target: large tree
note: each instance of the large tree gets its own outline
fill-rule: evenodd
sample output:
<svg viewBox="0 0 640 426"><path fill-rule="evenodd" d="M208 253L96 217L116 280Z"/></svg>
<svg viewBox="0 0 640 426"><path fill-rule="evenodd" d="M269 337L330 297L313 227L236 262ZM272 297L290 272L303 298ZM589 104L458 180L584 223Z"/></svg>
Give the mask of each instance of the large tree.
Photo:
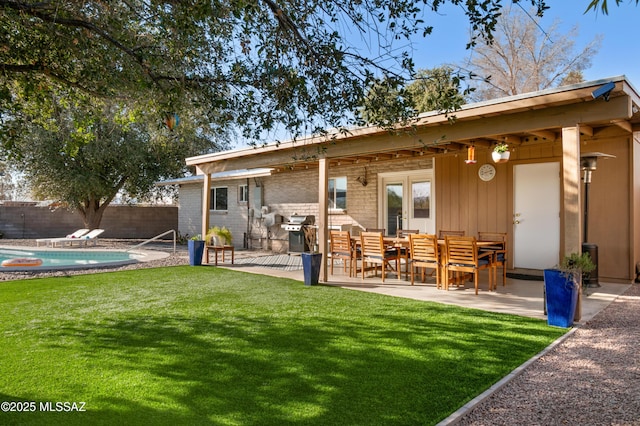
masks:
<svg viewBox="0 0 640 426"><path fill-rule="evenodd" d="M415 74L414 80L402 87L398 87L386 80L381 80L371 87L358 112L360 117L366 122L374 122L390 127L399 122L405 121L419 113L429 111L438 111L447 114L460 108L465 102L465 96L470 92L470 88L462 89L462 79L451 67L442 66L430 69L420 69ZM379 100L386 98L385 107L381 108Z"/></svg>
<svg viewBox="0 0 640 426"><path fill-rule="evenodd" d="M431 33L428 17L449 2L464 9L473 31L472 42L491 39L502 4L509 0L382 0L371 2L344 0L46 0L42 1L0 0L0 155L20 163L41 195L65 200L79 209L94 225L104 205L120 190L142 196L152 178L179 174L183 156L224 148L224 137L232 131L240 131L245 139L258 141L268 132L291 137L360 122L355 109L381 80L391 88L401 88L414 78L410 38ZM414 113L402 97L390 97L383 91L380 96L367 99L375 110L398 112L400 120ZM447 89L433 108L447 111L457 108L457 94ZM166 115L181 117L181 125L168 137L162 123ZM393 124L396 117L376 113L373 124ZM544 0L525 0L541 14L547 7Z"/></svg>
<svg viewBox="0 0 640 426"><path fill-rule="evenodd" d="M167 120L170 125L145 117L146 112L132 108L120 102L99 100L90 96L78 96L71 98L53 95L47 99L24 104L20 114L16 115L22 130L19 137L12 139L11 155L10 160L19 167L30 184L35 197L63 201L72 209L79 212L87 228L98 228L105 209L118 193L142 201L153 191L154 183L161 179L184 175L185 169L183 157L221 148L211 141L207 127L193 127L198 121L195 114L183 116L180 124ZM177 120L174 115L167 119Z"/></svg>
<svg viewBox="0 0 640 426"><path fill-rule="evenodd" d="M13 200L14 197L13 194L16 189L16 185L13 181L12 171L10 165L5 162L0 161L0 200Z"/></svg>
<svg viewBox="0 0 640 426"><path fill-rule="evenodd" d="M134 196L144 194L153 179L180 174L184 157L224 147L219 141L233 131L239 131L245 139L259 141L267 132L294 137L360 122L354 111L370 88L381 79L398 88L413 76L410 39L417 34L430 34L426 10L436 12L445 2L462 6L466 11L476 38L490 38L502 0L381 0L374 2L343 0L52 0L38 1L0 0L0 154L23 167L38 195L65 201L82 212L88 227L96 227L104 208L119 190ZM162 122L167 115L180 117L181 139L167 137ZM399 99L380 97L373 100L373 108L384 109ZM544 5L541 0L527 0L542 12Z"/></svg>
<svg viewBox="0 0 640 426"><path fill-rule="evenodd" d="M0 85L2 98L15 102L11 95L11 83L19 84L27 94L61 87L78 89L100 97L116 97L162 111L183 111L195 103L211 122L223 128L241 128L245 137L259 140L264 131L285 130L292 136L344 125L356 120L352 114L371 84L381 78L403 82L412 77L411 45L407 40L415 35L431 33L427 11L437 12L444 3L451 3L464 8L476 37L490 37L503 0L381 0L373 2L342 0L169 0L92 1L62 0L39 1L0 0ZM543 0L527 0L541 11L545 8Z"/></svg>
<svg viewBox="0 0 640 426"><path fill-rule="evenodd" d="M417 70L415 80L407 86L407 92L410 94L417 112L435 111L439 110L447 112L459 109L465 102L465 96L470 93L470 89L462 89L461 84L461 77L449 66L435 67L437 68Z"/></svg>
<svg viewBox="0 0 640 426"><path fill-rule="evenodd" d="M591 65L591 59L598 50L601 40L600 35L576 53L575 42L578 28L574 27L569 33L562 33L558 30L559 22L555 20L551 26L543 30L540 25L539 19L517 7L505 7L504 12L498 19L493 39L490 43L479 44L473 49L469 59L461 66L468 71L487 79L478 81L477 88L473 96L474 100L484 100L541 90L557 86L562 82L572 81Z"/></svg>

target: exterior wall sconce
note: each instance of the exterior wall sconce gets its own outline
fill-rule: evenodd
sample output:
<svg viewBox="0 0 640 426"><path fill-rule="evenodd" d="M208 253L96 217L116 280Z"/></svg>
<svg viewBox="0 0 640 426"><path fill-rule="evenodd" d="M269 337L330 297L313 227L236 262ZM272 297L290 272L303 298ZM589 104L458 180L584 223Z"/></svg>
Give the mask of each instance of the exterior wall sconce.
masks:
<svg viewBox="0 0 640 426"><path fill-rule="evenodd" d="M362 176L358 176L355 180L362 184L361 185L366 187L368 185L367 174L367 170L365 166L364 168L364 173Z"/></svg>

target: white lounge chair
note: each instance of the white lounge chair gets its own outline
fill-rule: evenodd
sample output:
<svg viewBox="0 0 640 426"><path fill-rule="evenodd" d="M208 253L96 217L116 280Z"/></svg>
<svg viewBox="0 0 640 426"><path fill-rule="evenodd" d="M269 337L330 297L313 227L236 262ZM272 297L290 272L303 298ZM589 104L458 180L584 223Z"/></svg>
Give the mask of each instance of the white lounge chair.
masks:
<svg viewBox="0 0 640 426"><path fill-rule="evenodd" d="M102 229L94 229L78 238L58 238L50 240L54 248L58 243L63 248L67 242L71 247L75 241L80 244L84 243L85 247L91 241L95 247L96 243L97 245L98 236L105 231Z"/></svg>
<svg viewBox="0 0 640 426"><path fill-rule="evenodd" d="M83 228L84 229L79 229L63 238L74 238L76 239L81 237L88 233L91 230L87 229ZM47 246L52 245L51 241L55 239L61 239L59 238L44 238L40 239L36 239L36 243L39 247L41 243L45 244Z"/></svg>

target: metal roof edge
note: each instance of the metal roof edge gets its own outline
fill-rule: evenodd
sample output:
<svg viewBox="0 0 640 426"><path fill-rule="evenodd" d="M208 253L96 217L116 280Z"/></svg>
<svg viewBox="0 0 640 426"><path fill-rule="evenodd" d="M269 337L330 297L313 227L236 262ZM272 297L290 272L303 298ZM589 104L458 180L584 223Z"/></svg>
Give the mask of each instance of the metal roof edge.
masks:
<svg viewBox="0 0 640 426"><path fill-rule="evenodd" d="M211 175L211 181L228 180L241 179L257 177L262 177L271 175L273 169L265 168L261 168L257 169L249 169L235 170L215 173ZM165 186L179 184L194 184L202 182L204 178L204 175L194 175L172 179L156 182L155 186Z"/></svg>
<svg viewBox="0 0 640 426"><path fill-rule="evenodd" d="M520 94L484 101L477 102L463 105L460 110L479 108L485 106L494 105L538 97L572 91L605 84L609 82L620 82L627 81L624 75L577 83L570 85L563 86L545 89L538 91Z"/></svg>

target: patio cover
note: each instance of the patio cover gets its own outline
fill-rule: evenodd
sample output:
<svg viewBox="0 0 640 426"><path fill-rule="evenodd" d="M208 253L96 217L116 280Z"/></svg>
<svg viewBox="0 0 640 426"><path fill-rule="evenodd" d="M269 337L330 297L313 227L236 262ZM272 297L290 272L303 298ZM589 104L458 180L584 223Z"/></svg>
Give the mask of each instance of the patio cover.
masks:
<svg viewBox="0 0 640 426"><path fill-rule="evenodd" d="M270 168L274 174L313 166L319 168L319 190L318 199L320 214L316 221L319 227L319 241L328 241L328 216L327 193L329 168L336 165L370 161L375 158L398 159L424 155L435 156L448 152L465 150L469 145L488 147L498 141L516 144L562 140L562 208L565 225L561 239L563 253L579 252L581 247L581 196L580 135L593 136L595 129L616 125L640 140L640 97L634 87L622 76L610 78L465 105L455 113L455 123L450 123L450 117L437 112L422 113L410 127L398 127L395 132L375 127L352 128L347 132L335 132L257 148L252 147L187 158L185 164L196 167L197 174L207 175L245 169ZM204 179L202 226L204 234L209 226L208 208L211 184L210 179ZM604 86L612 87L607 99L597 95ZM321 244L320 250L326 257L327 249L326 244ZM321 277L326 282L327 272L326 263Z"/></svg>

